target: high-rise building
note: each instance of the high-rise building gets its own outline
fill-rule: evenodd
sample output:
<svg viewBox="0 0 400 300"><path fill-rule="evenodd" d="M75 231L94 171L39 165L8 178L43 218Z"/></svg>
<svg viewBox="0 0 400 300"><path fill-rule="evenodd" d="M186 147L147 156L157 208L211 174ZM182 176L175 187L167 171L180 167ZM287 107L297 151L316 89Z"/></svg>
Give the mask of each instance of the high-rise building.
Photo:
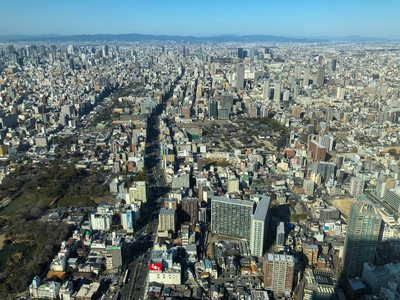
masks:
<svg viewBox="0 0 400 300"><path fill-rule="evenodd" d="M389 273L387 269L383 266L375 266L369 262L365 262L364 265L362 274L362 278L365 283L370 287L372 288L372 294L376 294L380 292L381 288L387 285L389 277Z"/></svg>
<svg viewBox="0 0 400 300"><path fill-rule="evenodd" d="M303 183L304 194L307 195L312 195L314 194L314 190L315 182L311 180L304 180Z"/></svg>
<svg viewBox="0 0 400 300"><path fill-rule="evenodd" d="M363 192L364 191L365 179L357 177L352 177L350 181L349 193L353 196L360 196Z"/></svg>
<svg viewBox="0 0 400 300"><path fill-rule="evenodd" d="M310 71L308 70L304 70L303 73L303 78L302 85L303 87L307 87L309 85L310 75Z"/></svg>
<svg viewBox="0 0 400 300"><path fill-rule="evenodd" d="M320 67L318 70L317 75L317 80L316 84L319 86L323 86L324 83L325 69L324 67Z"/></svg>
<svg viewBox="0 0 400 300"><path fill-rule="evenodd" d="M109 55L109 46L107 45L106 44L103 48L102 52L103 56L104 57L108 57Z"/></svg>
<svg viewBox="0 0 400 300"><path fill-rule="evenodd" d="M325 135L318 136L318 142L322 145L328 150L326 151L333 151L334 147L335 137L331 134L323 134Z"/></svg>
<svg viewBox="0 0 400 300"><path fill-rule="evenodd" d="M218 116L218 112L217 107L218 103L214 100L210 100L208 104L208 115L211 119L211 117L216 119Z"/></svg>
<svg viewBox="0 0 400 300"><path fill-rule="evenodd" d="M398 188L394 189L387 189L384 195L384 201L396 210L400 210L400 189Z"/></svg>
<svg viewBox="0 0 400 300"><path fill-rule="evenodd" d="M197 198L193 198L185 197L187 198L182 199L181 203L182 215L183 221L187 221L193 223L191 224L196 224L198 221L199 209L198 204L199 200Z"/></svg>
<svg viewBox="0 0 400 300"><path fill-rule="evenodd" d="M331 69L332 71L336 71L337 59L333 59L331 65Z"/></svg>
<svg viewBox="0 0 400 300"><path fill-rule="evenodd" d="M337 89L337 99L340 100L344 100L345 96L345 90L346 92L345 88L339 87Z"/></svg>
<svg viewBox="0 0 400 300"><path fill-rule="evenodd" d="M160 211L159 216L159 220L158 231L170 231L175 232L176 230L176 221L177 223L176 217L176 213L175 209L171 209L161 208Z"/></svg>
<svg viewBox="0 0 400 300"><path fill-rule="evenodd" d="M121 223L123 227L123 229L127 231L127 233L133 233L134 226L135 222L135 216L132 210L128 209L128 210L122 212L121 215Z"/></svg>
<svg viewBox="0 0 400 300"><path fill-rule="evenodd" d="M380 198L382 199L384 197L386 190L386 181L381 178L379 178L378 177L375 191L375 195Z"/></svg>
<svg viewBox="0 0 400 300"><path fill-rule="evenodd" d="M251 225L250 246L250 250L252 255L260 257L264 254L264 250L268 232L270 215L269 213L270 207L270 197L262 195L257 196L259 199L254 215L252 216Z"/></svg>
<svg viewBox="0 0 400 300"><path fill-rule="evenodd" d="M280 295L288 297L291 295L293 284L295 264L294 258L292 255L267 253L263 259L264 286L264 288L267 290L273 291L275 296L279 296Z"/></svg>
<svg viewBox="0 0 400 300"><path fill-rule="evenodd" d="M228 120L229 118L229 112L227 108L221 107L218 111L218 119L224 120Z"/></svg>
<svg viewBox="0 0 400 300"><path fill-rule="evenodd" d="M254 203L250 201L224 198L216 196L212 198L211 205L211 232L218 235L241 239L250 240L250 234Z"/></svg>
<svg viewBox="0 0 400 300"><path fill-rule="evenodd" d="M91 222L91 226L92 230L108 230L112 224L112 214L107 212L103 213L99 213L93 212L92 211L90 220Z"/></svg>
<svg viewBox="0 0 400 300"><path fill-rule="evenodd" d="M239 89L243 89L244 87L244 78L245 68L243 64L239 64L237 74L237 88Z"/></svg>
<svg viewBox="0 0 400 300"><path fill-rule="evenodd" d="M327 151L326 147L325 147L318 142L314 140L311 140L309 143L309 150L312 154L312 158L315 160L320 161L325 161L326 157L326 153Z"/></svg>
<svg viewBox="0 0 400 300"><path fill-rule="evenodd" d="M130 203L138 202L142 203L146 203L147 201L147 196L148 184L144 181L138 181L133 183L132 187L129 188L129 197Z"/></svg>
<svg viewBox="0 0 400 300"><path fill-rule="evenodd" d="M307 259L306 261L308 265L315 266L317 265L318 259L318 252L319 250L317 245L313 244L304 243L303 246L303 253Z"/></svg>
<svg viewBox="0 0 400 300"><path fill-rule="evenodd" d="M239 58L243 59L244 57L244 55L243 48L239 48L236 50L238 50L237 54L238 58Z"/></svg>
<svg viewBox="0 0 400 300"><path fill-rule="evenodd" d="M239 186L240 180L237 178L233 178L228 180L228 185L227 189L228 193L236 193L240 192Z"/></svg>
<svg viewBox="0 0 400 300"><path fill-rule="evenodd" d="M274 90L274 101L280 101L281 97L281 83L277 82L279 83L275 83Z"/></svg>
<svg viewBox="0 0 400 300"><path fill-rule="evenodd" d="M311 172L315 173L320 175L322 181L324 182L334 178L335 172L335 163L333 162L314 162L311 167Z"/></svg>
<svg viewBox="0 0 400 300"><path fill-rule="evenodd" d="M356 277L360 277L362 274L364 263L367 262L373 263L376 251L376 248L379 237L382 218L373 204L367 197L361 196L359 200L351 205L344 249L344 271L347 276L351 278Z"/></svg>
<svg viewBox="0 0 400 300"><path fill-rule="evenodd" d="M285 236L285 224L284 222L280 222L277 228L276 239L276 245L280 245L281 246L285 244L286 237Z"/></svg>
<svg viewBox="0 0 400 300"><path fill-rule="evenodd" d="M300 80L301 78L301 74L302 70L301 66L295 66L294 72L295 78L296 80Z"/></svg>
<svg viewBox="0 0 400 300"><path fill-rule="evenodd" d="M221 108L225 108L229 111L227 112L231 112L233 104L233 95L231 94L220 95L220 106Z"/></svg>
<svg viewBox="0 0 400 300"><path fill-rule="evenodd" d="M270 84L269 80L265 80L263 86L263 98L264 100L268 100L270 95Z"/></svg>

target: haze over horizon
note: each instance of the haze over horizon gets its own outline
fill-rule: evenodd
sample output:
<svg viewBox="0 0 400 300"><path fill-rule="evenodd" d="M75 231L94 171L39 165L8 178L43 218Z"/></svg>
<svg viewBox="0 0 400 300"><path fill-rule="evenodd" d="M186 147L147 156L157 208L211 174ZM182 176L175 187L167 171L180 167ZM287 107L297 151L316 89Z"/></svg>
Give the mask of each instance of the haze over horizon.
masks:
<svg viewBox="0 0 400 300"><path fill-rule="evenodd" d="M133 33L163 35L172 35L213 36L230 34L241 35L268 35L292 37L337 37L355 35L360 36L395 39L399 37L397 13L400 9L400 1L384 0L377 5L376 1L366 0L361 2L340 0L333 2L323 2L312 0L303 2L292 0L271 2L256 0L249 4L224 0L215 2L210 0L181 2L176 0L168 1L120 1L112 2L104 0L73 1L63 2L45 0L38 2L24 0L18 1L4 0L0 14L0 35L40 35L51 34L68 35L91 34L120 34Z"/></svg>

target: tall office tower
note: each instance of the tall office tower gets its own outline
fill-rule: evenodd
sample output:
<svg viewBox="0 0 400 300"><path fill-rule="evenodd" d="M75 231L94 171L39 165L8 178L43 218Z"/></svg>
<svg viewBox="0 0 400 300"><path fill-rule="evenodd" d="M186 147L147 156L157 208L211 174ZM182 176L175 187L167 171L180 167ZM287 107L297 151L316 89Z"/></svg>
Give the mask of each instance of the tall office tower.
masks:
<svg viewBox="0 0 400 300"><path fill-rule="evenodd" d="M317 75L317 85L322 86L323 86L324 83L325 69L324 67L319 67Z"/></svg>
<svg viewBox="0 0 400 300"><path fill-rule="evenodd" d="M46 56L46 47L44 45L40 45L39 47L39 51L40 55L44 56L45 54Z"/></svg>
<svg viewBox="0 0 400 300"><path fill-rule="evenodd" d="M210 100L208 103L208 116L211 117L215 118L215 120L218 116L218 112L217 107L218 103L214 100Z"/></svg>
<svg viewBox="0 0 400 300"><path fill-rule="evenodd" d="M264 256L263 261L264 285L265 290L269 290L274 292L275 299L278 296L283 296L290 297L292 291L294 275L295 264L294 260L294 256L290 255L282 254L276 254L268 253Z"/></svg>
<svg viewBox="0 0 400 300"><path fill-rule="evenodd" d="M303 81L302 83L303 87L307 87L309 85L310 75L310 71L308 70L304 70L303 73Z"/></svg>
<svg viewBox="0 0 400 300"><path fill-rule="evenodd" d="M299 84L298 86L297 83L294 87L293 94L293 99L296 99L298 96L300 92Z"/></svg>
<svg viewBox="0 0 400 300"><path fill-rule="evenodd" d="M104 57L108 57L109 55L109 46L107 45L106 44L103 48L102 52L103 56Z"/></svg>
<svg viewBox="0 0 400 300"><path fill-rule="evenodd" d="M233 95L231 94L220 95L220 107L222 108L226 108L230 114L231 110L232 112L233 100Z"/></svg>
<svg viewBox="0 0 400 300"><path fill-rule="evenodd" d="M263 86L263 98L264 100L268 100L270 95L270 84L269 80L265 80Z"/></svg>
<svg viewBox="0 0 400 300"><path fill-rule="evenodd" d="M251 224L250 247L251 254L254 256L262 257L264 250L265 244L269 230L270 212L269 214L270 208L270 197L264 196L265 195L260 195L258 204L254 214L252 217Z"/></svg>
<svg viewBox="0 0 400 300"><path fill-rule="evenodd" d="M336 71L337 60L335 59L333 59L331 65L331 69L332 71Z"/></svg>
<svg viewBox="0 0 400 300"><path fill-rule="evenodd" d="M323 57L321 54L318 58L318 64L321 65L323 64Z"/></svg>
<svg viewBox="0 0 400 300"><path fill-rule="evenodd" d="M240 239L250 240L250 234L254 203L250 201L226 198L214 196L211 202L211 232L214 234Z"/></svg>
<svg viewBox="0 0 400 300"><path fill-rule="evenodd" d="M239 64L237 74L237 88L239 89L243 89L244 87L244 78L245 68L243 64Z"/></svg>
<svg viewBox="0 0 400 300"><path fill-rule="evenodd" d="M352 177L350 181L350 185L349 192L352 196L360 196L363 192L364 191L365 179L357 177Z"/></svg>
<svg viewBox="0 0 400 300"><path fill-rule="evenodd" d="M364 262L368 262L373 263L376 251L376 248L379 237L382 218L373 204L367 197L361 196L359 200L351 205L344 249L344 271L347 276L351 278L356 277L360 277L362 274Z"/></svg>
<svg viewBox="0 0 400 300"><path fill-rule="evenodd" d="M301 73L302 69L301 66L295 66L294 72L295 74L295 78L296 80L300 80L301 78Z"/></svg>
<svg viewBox="0 0 400 300"><path fill-rule="evenodd" d="M344 100L345 96L345 88L339 87L337 89L337 99L340 100Z"/></svg>
<svg viewBox="0 0 400 300"><path fill-rule="evenodd" d="M243 48L239 48L236 50L238 50L237 54L238 58L244 58L243 53Z"/></svg>
<svg viewBox="0 0 400 300"><path fill-rule="evenodd" d="M67 52L67 53L72 55L73 53L74 55L75 49L74 45L68 45Z"/></svg>
<svg viewBox="0 0 400 300"><path fill-rule="evenodd" d="M198 204L199 200L196 198L191 198L185 197L187 198L182 199L181 203L182 213L182 221L187 221L193 223L191 224L196 224L198 221L198 215L199 209Z"/></svg>
<svg viewBox="0 0 400 300"><path fill-rule="evenodd" d="M280 222L277 228L276 239L276 245L280 245L281 246L285 244L285 226L284 222Z"/></svg>
<svg viewBox="0 0 400 300"><path fill-rule="evenodd" d="M279 83L275 83L274 90L274 101L280 101L281 97L281 83L277 82Z"/></svg>

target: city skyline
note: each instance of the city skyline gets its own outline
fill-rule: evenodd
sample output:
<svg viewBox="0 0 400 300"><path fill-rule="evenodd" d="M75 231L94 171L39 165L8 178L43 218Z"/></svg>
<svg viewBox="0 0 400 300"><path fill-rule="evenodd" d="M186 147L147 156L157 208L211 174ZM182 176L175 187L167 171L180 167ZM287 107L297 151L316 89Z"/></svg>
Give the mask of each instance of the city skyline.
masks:
<svg viewBox="0 0 400 300"><path fill-rule="evenodd" d="M218 1L217 3L209 1L181 3L177 1L148 1L140 3L136 1L120 1L111 3L107 1L79 1L59 2L44 1L38 2L5 0L0 15L0 35L36 35L55 34L66 35L89 34L124 34L128 33L177 35L212 36L229 34L242 35L254 34L309 38L324 38L356 35L368 37L398 39L400 34L396 29L398 22L395 14L400 8L400 2L390 0L384 1L377 5L375 1L363 1L361 6L359 1L337 1L333 3L321 3L313 0L305 2L289 1L270 3L256 1L242 8L237 1Z"/></svg>

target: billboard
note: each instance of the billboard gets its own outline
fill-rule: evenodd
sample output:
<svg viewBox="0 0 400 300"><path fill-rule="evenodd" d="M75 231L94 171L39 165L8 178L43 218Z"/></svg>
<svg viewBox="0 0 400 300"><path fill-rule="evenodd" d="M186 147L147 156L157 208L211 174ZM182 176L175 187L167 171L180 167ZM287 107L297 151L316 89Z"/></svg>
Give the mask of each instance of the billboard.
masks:
<svg viewBox="0 0 400 300"><path fill-rule="evenodd" d="M154 272L162 272L162 265L160 264L154 263L150 263L149 266L149 271Z"/></svg>

